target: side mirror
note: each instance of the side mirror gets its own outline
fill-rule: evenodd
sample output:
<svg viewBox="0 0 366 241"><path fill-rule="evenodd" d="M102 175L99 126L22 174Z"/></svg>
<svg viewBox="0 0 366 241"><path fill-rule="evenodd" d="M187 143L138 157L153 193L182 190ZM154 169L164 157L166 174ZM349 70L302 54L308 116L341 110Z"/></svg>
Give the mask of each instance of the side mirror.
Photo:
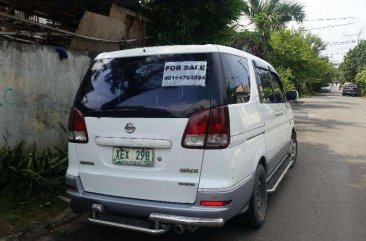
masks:
<svg viewBox="0 0 366 241"><path fill-rule="evenodd" d="M298 91L294 90L286 92L286 97L287 101L294 101L298 99L299 98L299 94Z"/></svg>

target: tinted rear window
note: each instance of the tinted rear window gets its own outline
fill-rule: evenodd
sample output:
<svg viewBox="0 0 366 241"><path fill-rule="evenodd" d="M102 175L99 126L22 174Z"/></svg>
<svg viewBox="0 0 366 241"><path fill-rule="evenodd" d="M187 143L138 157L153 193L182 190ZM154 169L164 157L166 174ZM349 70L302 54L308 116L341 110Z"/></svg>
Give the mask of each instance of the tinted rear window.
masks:
<svg viewBox="0 0 366 241"><path fill-rule="evenodd" d="M224 78L226 82L227 86L227 90L228 104L244 103L249 102L250 98L250 86L249 69L247 59L237 56L229 54L222 54L222 61L224 74Z"/></svg>
<svg viewBox="0 0 366 241"><path fill-rule="evenodd" d="M210 107L210 82L212 82L215 75L213 73L212 54L176 54L174 55L162 55L126 58L104 59L95 61L87 73L79 89L74 105L79 109L87 116L135 117L187 117L191 114L199 110L205 109Z"/></svg>
<svg viewBox="0 0 366 241"><path fill-rule="evenodd" d="M357 85L353 84L348 84L347 86L346 84L344 88L347 89L357 89Z"/></svg>

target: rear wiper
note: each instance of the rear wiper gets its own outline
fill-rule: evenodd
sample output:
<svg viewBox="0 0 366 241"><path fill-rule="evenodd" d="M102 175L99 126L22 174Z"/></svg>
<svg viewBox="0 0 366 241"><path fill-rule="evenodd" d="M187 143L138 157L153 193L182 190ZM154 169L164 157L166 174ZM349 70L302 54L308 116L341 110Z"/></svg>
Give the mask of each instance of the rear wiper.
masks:
<svg viewBox="0 0 366 241"><path fill-rule="evenodd" d="M139 110L141 108L146 108L142 106L124 106L122 107L105 108L102 107L98 109L91 109L87 111L90 113L99 113L104 112L123 111L132 111Z"/></svg>
<svg viewBox="0 0 366 241"><path fill-rule="evenodd" d="M138 109L136 108L115 108L113 109L105 109L91 110L87 111L90 113L98 113L107 112L120 111L118 112L127 111L133 111Z"/></svg>
<svg viewBox="0 0 366 241"><path fill-rule="evenodd" d="M115 107L112 109L106 109L92 110L88 111L89 113L100 114L104 113L123 112L136 112L155 113L159 113L167 115L167 117L174 117L174 115L169 111L161 109L156 108L152 108L141 106L127 106L123 107Z"/></svg>
<svg viewBox="0 0 366 241"><path fill-rule="evenodd" d="M119 112L126 111L135 111L139 109L141 107L137 107L133 106L135 107L115 107L112 109L101 109L100 111L104 112L108 112L119 111Z"/></svg>
<svg viewBox="0 0 366 241"><path fill-rule="evenodd" d="M174 115L169 111L163 109L153 108L141 106L133 106L129 107L124 107L116 108L115 111L119 111L123 110L128 111L138 111L150 113L159 113L167 115L169 117L174 117Z"/></svg>

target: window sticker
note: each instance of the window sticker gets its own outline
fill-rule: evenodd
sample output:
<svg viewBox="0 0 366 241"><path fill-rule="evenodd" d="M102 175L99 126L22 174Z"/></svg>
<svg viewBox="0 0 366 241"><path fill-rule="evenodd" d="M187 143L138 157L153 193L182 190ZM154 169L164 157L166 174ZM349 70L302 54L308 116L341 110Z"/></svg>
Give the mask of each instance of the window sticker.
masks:
<svg viewBox="0 0 366 241"><path fill-rule="evenodd" d="M166 62L165 64L162 85L163 87L174 86L205 86L206 75L207 65L207 61L186 61L182 62Z"/></svg>

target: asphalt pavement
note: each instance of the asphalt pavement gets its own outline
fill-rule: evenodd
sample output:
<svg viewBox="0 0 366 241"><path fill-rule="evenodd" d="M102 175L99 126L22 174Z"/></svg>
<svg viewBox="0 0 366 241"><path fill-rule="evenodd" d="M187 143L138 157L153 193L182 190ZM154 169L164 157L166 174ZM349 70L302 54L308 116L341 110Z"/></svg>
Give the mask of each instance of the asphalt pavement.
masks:
<svg viewBox="0 0 366 241"><path fill-rule="evenodd" d="M294 107L295 113L295 122L298 134L299 151L298 160L295 167L289 171L277 191L269 196L269 200L266 224L259 230L243 227L234 222L229 222L222 228L203 228L191 233L180 235L171 232L165 235L156 237L148 235L84 223L78 230L64 235L58 240L79 241L117 241L157 240L161 241L181 240L198 241L209 240L262 240L285 241L308 240L357 241L366 240L366 99L358 97L342 97L337 90L334 93L308 98L301 99L300 104Z"/></svg>

